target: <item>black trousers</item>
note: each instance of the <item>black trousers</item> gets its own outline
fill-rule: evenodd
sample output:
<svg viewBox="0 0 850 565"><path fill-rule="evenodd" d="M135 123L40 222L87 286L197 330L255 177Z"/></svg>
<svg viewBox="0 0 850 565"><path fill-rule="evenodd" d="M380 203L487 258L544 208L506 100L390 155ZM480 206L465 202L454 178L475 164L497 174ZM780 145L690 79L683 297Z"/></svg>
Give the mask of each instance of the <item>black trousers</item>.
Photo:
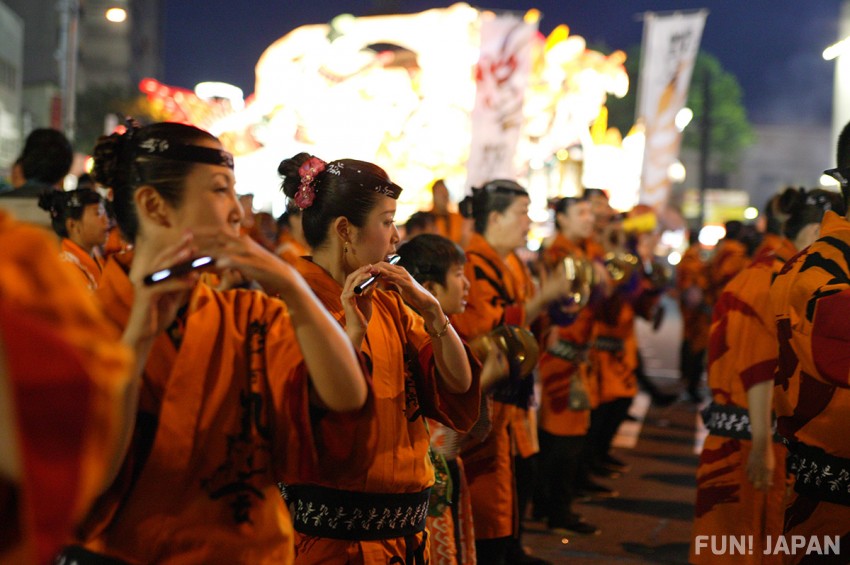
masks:
<svg viewBox="0 0 850 565"><path fill-rule="evenodd" d="M683 340L681 345L680 356L680 369L681 379L685 382L688 392L693 395L699 392L700 383L704 369L704 364L706 351L704 349L697 351L693 350L689 340Z"/></svg>
<svg viewBox="0 0 850 565"><path fill-rule="evenodd" d="M505 537L488 539L477 539L475 543L477 562L482 564L503 565L508 565L507 560L507 554L508 548L513 539L510 535Z"/></svg>
<svg viewBox="0 0 850 565"><path fill-rule="evenodd" d="M540 429L539 433L540 447L540 479L535 490L535 513L546 518L549 527L564 527L571 521L572 507L578 485L580 461L586 439L584 435L568 436L552 435Z"/></svg>
<svg viewBox="0 0 850 565"><path fill-rule="evenodd" d="M621 423L625 420L632 402L631 397L617 399L601 404L591 411L591 421L588 433L587 458L584 464L595 465L603 463L609 452L611 444Z"/></svg>

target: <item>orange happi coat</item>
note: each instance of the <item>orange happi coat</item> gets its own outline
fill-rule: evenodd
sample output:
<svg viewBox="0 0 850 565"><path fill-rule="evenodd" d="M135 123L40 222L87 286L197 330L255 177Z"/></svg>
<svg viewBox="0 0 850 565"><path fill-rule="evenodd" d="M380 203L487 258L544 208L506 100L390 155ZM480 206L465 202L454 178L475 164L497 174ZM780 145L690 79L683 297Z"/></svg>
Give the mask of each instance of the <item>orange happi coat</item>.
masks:
<svg viewBox="0 0 850 565"><path fill-rule="evenodd" d="M685 252L676 268L676 285L679 295L682 318L683 339L689 342L692 351L704 351L708 345L708 337L711 320L711 310L707 303L707 295L709 284L706 264L700 256L700 249L698 245L692 245ZM698 295L701 299L691 298Z"/></svg>
<svg viewBox="0 0 850 565"><path fill-rule="evenodd" d="M2 477L4 524L0 538L0 563L48 563L100 492L112 461L119 456L120 431L125 417L121 409L122 394L131 370L132 354L120 344L118 332L109 324L71 266L59 260L55 236L42 229L18 222L0 210L0 366L7 391L8 411L17 449L12 457L19 461L19 477Z"/></svg>
<svg viewBox="0 0 850 565"><path fill-rule="evenodd" d="M745 245L737 240L725 239L719 242L708 264L707 271L708 283L707 302L713 307L726 284L751 262Z"/></svg>
<svg viewBox="0 0 850 565"><path fill-rule="evenodd" d="M752 256L753 261L761 260L766 255L777 251L785 245L786 238L781 235L768 232L764 234L762 239Z"/></svg>
<svg viewBox="0 0 850 565"><path fill-rule="evenodd" d="M67 238L63 238L61 242L61 252L60 257L65 261L75 266L86 286L92 290L97 290L103 267L99 260L91 255L71 240Z"/></svg>
<svg viewBox="0 0 850 565"><path fill-rule="evenodd" d="M488 539L506 537L513 534L517 518L515 508L516 504L513 485L511 423L518 408L514 405L492 400L492 392L489 399L491 428L489 434L481 441L472 441L463 448L462 455L471 491L476 539ZM466 311L451 318L461 336L468 341L485 334L501 324L524 326L526 322L524 306L527 289L527 281L516 278L515 270L508 266L480 234L473 234L468 247L465 273L471 284Z"/></svg>
<svg viewBox="0 0 850 565"><path fill-rule="evenodd" d="M102 248L102 257L108 258L112 255L128 251L132 249L132 245L125 241L122 236L119 228L113 227L108 234L107 239Z"/></svg>
<svg viewBox="0 0 850 565"><path fill-rule="evenodd" d="M748 409L748 390L757 384L773 381L778 355L776 329L770 295L771 282L787 260L797 252L789 240L783 238L773 250L766 250L750 265L728 283L715 305L708 354L708 381L714 404ZM753 555L716 556L705 550L698 555L691 548L691 560L695 563L747 563L780 562L778 557L762 555L769 536L775 540L782 532L782 519L786 486L785 449L779 442L774 444L775 468L772 488L766 492L755 489L747 478L746 467L753 441L710 434L705 440L697 474L697 492L692 540L699 535L753 536Z"/></svg>
<svg viewBox="0 0 850 565"><path fill-rule="evenodd" d="M439 214L431 210L435 217L435 225L436 233L453 241L461 245L464 235L464 224L465 220L462 215L456 212L449 212L445 214Z"/></svg>
<svg viewBox="0 0 850 565"><path fill-rule="evenodd" d="M423 318L406 306L397 292L377 290L372 301L373 311L361 349L370 372L374 393L373 436L353 437L352 448L367 465L364 469L322 467L315 472L294 475L286 481L292 484L307 483L350 491L382 493L418 493L434 483L434 471L428 455L429 438L423 418L427 417L458 431L468 431L478 418L480 390L477 372L473 372L473 384L465 394L452 394L445 390L438 376L430 338L425 331ZM297 534L296 563L347 563L349 558L363 564L384 563L407 552L411 541L400 538L372 541L346 541ZM342 287L324 269L303 257L296 263L296 267L331 314L343 324L344 314L341 299ZM422 543L424 532L417 536L416 543Z"/></svg>
<svg viewBox="0 0 850 565"><path fill-rule="evenodd" d="M622 398L630 398L636 395L638 388L635 371L638 365L638 348L634 325L635 311L629 299L621 291L617 291L610 297L602 302L595 311L596 318L593 327L593 346L591 350L591 358L598 377L599 397L599 404L610 402ZM602 344L607 341L619 344L620 348L615 351L604 349Z"/></svg>
<svg viewBox="0 0 850 565"><path fill-rule="evenodd" d="M348 436L336 429L336 418L347 420L347 416L310 410L308 374L284 303L259 292L240 290L221 292L199 283L193 292L185 312L168 331L157 338L145 366L134 440L118 479L89 518L83 540L88 549L140 563L292 563L293 537L290 516L280 497L277 481L294 474L314 472L318 467L355 465L350 443L357 427L352 425ZM120 327L127 323L134 290L126 274L128 256L112 257L105 267L99 295L110 318Z"/></svg>
<svg viewBox="0 0 850 565"><path fill-rule="evenodd" d="M540 367L540 376L542 385L540 415L540 425L542 429L551 434L560 436L583 435L587 432L590 420L590 410L570 410L569 405L569 396L572 378L581 378L587 390L595 397L597 392L597 382L589 362L577 363L554 355L545 349L541 354ZM601 258L602 252L594 246L582 245L571 241L559 233L545 252L543 258L545 267L552 269L560 261L569 256L595 261ZM593 306L587 306L578 313L572 324L552 327L548 331L557 334L557 340L579 347L588 347L591 336L593 321Z"/></svg>
<svg viewBox="0 0 850 565"><path fill-rule="evenodd" d="M528 458L539 452L537 409L531 402L528 406L517 407L514 413L511 424L511 432L516 453L523 458ZM519 281L523 288L522 293L526 300L534 296L536 292L534 283L527 268L516 252L511 254L505 259L505 264L513 279ZM529 320L522 326L527 330Z"/></svg>
<svg viewBox="0 0 850 565"><path fill-rule="evenodd" d="M283 259L289 263L294 265L298 263L298 259L309 254L309 249L303 245L287 231L282 231L278 238L276 253Z"/></svg>
<svg viewBox="0 0 850 565"><path fill-rule="evenodd" d="M652 319L661 293L664 289L663 284L647 274L643 267L639 266L630 277L619 285L613 294L597 306L594 312L595 316L593 343L591 351L593 363L599 378L599 403L606 403L622 398L632 398L637 394L638 388L636 372L638 365L638 346L635 328L635 317L639 316L645 319Z"/></svg>
<svg viewBox="0 0 850 565"><path fill-rule="evenodd" d="M833 212L826 212L821 226L820 239L789 261L775 280L771 289L771 299L776 317L779 346L779 358L774 391L774 410L777 417L777 432L790 442L789 456L795 477L795 490L786 507L784 531L786 535L821 536L850 536L850 504L835 501L831 493L844 496L850 491L850 473L846 467L850 456L850 444L846 431L850 425L850 335L847 324L850 307L850 223ZM843 468L832 460L824 466L822 462L824 455L844 462ZM821 485L828 485L827 497L815 492ZM798 553L795 562L805 556Z"/></svg>

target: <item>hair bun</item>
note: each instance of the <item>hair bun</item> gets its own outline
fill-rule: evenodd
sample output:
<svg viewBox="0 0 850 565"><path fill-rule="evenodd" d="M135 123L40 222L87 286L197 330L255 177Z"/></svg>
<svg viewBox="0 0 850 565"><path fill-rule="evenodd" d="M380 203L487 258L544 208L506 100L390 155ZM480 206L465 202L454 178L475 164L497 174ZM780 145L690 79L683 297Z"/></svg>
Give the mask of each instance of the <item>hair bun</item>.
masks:
<svg viewBox="0 0 850 565"><path fill-rule="evenodd" d="M278 167L278 173L282 179L281 188L283 192L288 198L293 199L297 192L301 182L299 171L300 167L312 156L304 151L295 156L282 160Z"/></svg>
<svg viewBox="0 0 850 565"><path fill-rule="evenodd" d="M806 196L806 191L803 187L798 188L788 187L778 196L777 204L777 208L779 212L787 217L803 202Z"/></svg>
<svg viewBox="0 0 850 565"><path fill-rule="evenodd" d="M51 217L56 217L61 209L64 198L64 193L58 190L50 189L51 190L46 190L39 195L38 200L38 206L42 209L50 213Z"/></svg>
<svg viewBox="0 0 850 565"><path fill-rule="evenodd" d="M93 160L92 177L100 184L109 187L115 187L120 184L121 157L124 152L127 141L124 134L119 134L115 133L108 136L103 136L98 139L93 152Z"/></svg>

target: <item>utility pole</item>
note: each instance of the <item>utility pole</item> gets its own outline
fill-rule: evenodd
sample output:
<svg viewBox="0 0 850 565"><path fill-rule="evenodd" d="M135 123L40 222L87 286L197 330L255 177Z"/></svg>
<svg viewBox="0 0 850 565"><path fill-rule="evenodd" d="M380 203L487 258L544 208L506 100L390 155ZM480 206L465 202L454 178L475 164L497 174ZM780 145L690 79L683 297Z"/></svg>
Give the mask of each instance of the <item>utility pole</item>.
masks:
<svg viewBox="0 0 850 565"><path fill-rule="evenodd" d="M703 106L700 124L700 146L699 175L700 179L699 190L700 205L699 224L698 228L701 230L705 222L706 193L708 186L708 172L710 151L711 115L712 106L711 93L711 71L707 64L703 72L702 83Z"/></svg>
<svg viewBox="0 0 850 565"><path fill-rule="evenodd" d="M79 0L58 0L56 8L60 16L60 33L59 46L56 56L59 67L59 78L61 94L61 126L69 140L73 141L75 132L76 89L80 6Z"/></svg>

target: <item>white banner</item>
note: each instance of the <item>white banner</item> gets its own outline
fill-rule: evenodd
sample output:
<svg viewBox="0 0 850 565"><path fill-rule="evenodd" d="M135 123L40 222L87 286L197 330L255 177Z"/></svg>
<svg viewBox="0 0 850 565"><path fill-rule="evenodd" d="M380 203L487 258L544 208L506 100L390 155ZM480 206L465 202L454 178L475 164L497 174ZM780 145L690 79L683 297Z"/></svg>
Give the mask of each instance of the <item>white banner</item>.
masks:
<svg viewBox="0 0 850 565"><path fill-rule="evenodd" d="M499 178L515 180L518 172L514 163L519 136L524 122L523 104L531 66L531 42L537 30L537 23L526 23L520 14L481 12L480 57L475 71L476 87L476 97L471 116L472 130L470 154L467 166L467 186L479 187L488 181Z"/></svg>
<svg viewBox="0 0 850 565"><path fill-rule="evenodd" d="M645 14L637 115L645 123L646 140L642 176L640 202L656 208L664 207L669 197L671 183L668 174L671 165L677 160L681 143L681 133L675 125L675 118L686 102L691 78L707 14L706 9L695 12L660 15L649 13Z"/></svg>

